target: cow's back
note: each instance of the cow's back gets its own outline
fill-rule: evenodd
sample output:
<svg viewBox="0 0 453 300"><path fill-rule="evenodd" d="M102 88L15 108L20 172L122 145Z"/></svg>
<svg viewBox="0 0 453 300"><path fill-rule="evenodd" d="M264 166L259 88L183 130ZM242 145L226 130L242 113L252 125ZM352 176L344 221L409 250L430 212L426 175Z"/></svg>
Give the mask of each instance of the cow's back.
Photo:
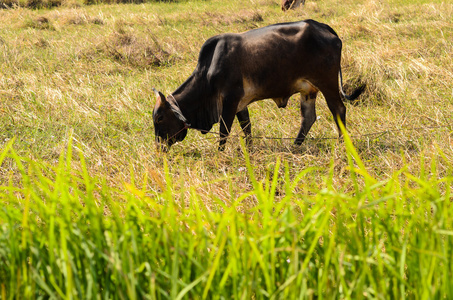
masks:
<svg viewBox="0 0 453 300"><path fill-rule="evenodd" d="M298 91L297 83L305 80L316 86L321 79L319 75L320 69L340 68L341 42L334 30L327 25L311 20L297 22L276 24L242 33L241 70L246 91L253 91L246 97L254 99L288 97Z"/></svg>

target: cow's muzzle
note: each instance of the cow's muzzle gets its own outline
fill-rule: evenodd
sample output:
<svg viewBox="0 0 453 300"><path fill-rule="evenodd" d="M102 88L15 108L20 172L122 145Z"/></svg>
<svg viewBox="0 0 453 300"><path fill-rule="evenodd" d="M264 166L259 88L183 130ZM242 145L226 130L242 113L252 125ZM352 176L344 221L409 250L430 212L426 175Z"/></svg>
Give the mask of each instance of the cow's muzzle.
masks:
<svg viewBox="0 0 453 300"><path fill-rule="evenodd" d="M160 137L158 137L157 136L156 141L157 150L161 152L167 153L169 150L172 144L173 143L169 143L169 141L166 141Z"/></svg>

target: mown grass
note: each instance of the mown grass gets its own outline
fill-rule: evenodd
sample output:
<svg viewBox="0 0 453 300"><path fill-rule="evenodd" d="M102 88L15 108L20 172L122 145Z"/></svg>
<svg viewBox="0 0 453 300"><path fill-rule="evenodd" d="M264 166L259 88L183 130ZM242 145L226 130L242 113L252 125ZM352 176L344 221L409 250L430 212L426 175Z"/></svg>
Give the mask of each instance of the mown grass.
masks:
<svg viewBox="0 0 453 300"><path fill-rule="evenodd" d="M438 145L447 157L452 158L451 122L452 98L451 82L453 72L448 54L452 52L451 5L444 3L416 3L394 2L381 5L374 1L359 3L352 2L339 6L334 2L309 2L300 10L283 13L275 2L220 3L215 1L130 5L96 5L73 9L43 10L34 11L23 9L1 11L0 33L1 41L0 118L2 142L17 136L15 147L20 154L48 161L55 160L64 146L70 131L83 148L90 172L107 177L109 184L115 185L130 177L130 164L139 176L151 169L161 174L161 167L154 159L158 154L155 149L151 113L154 103L153 86L169 94L188 77L195 67L199 49L205 40L216 33L239 32L271 23L312 18L329 23L343 39L343 71L347 86L352 87L358 82L367 82L368 89L357 105L347 104L347 128L356 141L357 150L369 161L369 172L374 175L389 175L406 164L414 172L419 168L419 153L431 154ZM310 133L312 139L300 147L293 147L290 140L256 140L251 150L253 163L262 167L261 175L265 173L267 165L274 164L276 156L290 163L292 176L311 166L329 167L331 158L335 157L336 167L341 170L346 160L343 150L337 146L335 125L321 95L317 107L319 119ZM226 175L240 176L236 186L238 192L248 188L246 178L237 171L241 166L237 153L237 137L230 139L225 153L218 153L216 135L202 135L191 130L187 139L174 147L168 162L186 166L181 173L173 174L177 182L181 179L191 186L205 181L198 174L210 179ZM251 104L251 109L254 136L292 138L297 134L300 124L298 97L294 96L286 109L278 110L271 101ZM214 185L208 192L223 194L223 187ZM241 131L235 123L232 136L237 136ZM344 185L340 175L337 184Z"/></svg>
<svg viewBox="0 0 453 300"><path fill-rule="evenodd" d="M199 1L129 5L67 5L52 10L0 9L0 139L1 156L0 179L2 205L1 218L1 298L27 297L86 298L96 295L106 298L175 298L184 291L187 298L215 298L219 295L249 298L298 296L336 298L451 298L451 187L453 83L452 4L440 1L342 1L309 1L299 10L282 13L276 1ZM291 140L297 133L300 123L298 97L293 96L286 110L277 109L270 100L250 105L254 136L273 139L256 139L246 155L239 145L240 127L235 124L225 152L217 152L217 136L192 132L166 155L155 150L151 112L154 104L153 87L170 94L193 72L201 44L212 35L225 32L239 32L269 24L311 18L330 24L343 40L343 76L348 89L364 81L368 88L358 103L347 103L347 128L355 146L337 141L334 122L321 95L317 102L318 119L303 146L294 147Z"/></svg>

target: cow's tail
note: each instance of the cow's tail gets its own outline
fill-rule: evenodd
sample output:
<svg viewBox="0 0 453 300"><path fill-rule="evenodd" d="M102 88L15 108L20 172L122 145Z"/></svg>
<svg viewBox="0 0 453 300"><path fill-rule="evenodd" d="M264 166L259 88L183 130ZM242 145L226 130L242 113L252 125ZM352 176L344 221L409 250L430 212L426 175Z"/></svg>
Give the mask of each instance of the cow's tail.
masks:
<svg viewBox="0 0 453 300"><path fill-rule="evenodd" d="M362 84L349 95L346 95L343 89L343 84L341 68L340 68L339 72L340 88L340 92L343 97L347 100L351 101L357 99L365 89L366 88L366 84Z"/></svg>

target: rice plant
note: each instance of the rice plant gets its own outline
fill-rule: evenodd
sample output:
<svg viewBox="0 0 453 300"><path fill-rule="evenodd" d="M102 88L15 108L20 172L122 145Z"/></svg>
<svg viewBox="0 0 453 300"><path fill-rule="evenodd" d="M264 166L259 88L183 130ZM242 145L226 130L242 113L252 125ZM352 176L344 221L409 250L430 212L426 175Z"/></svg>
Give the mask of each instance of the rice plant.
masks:
<svg viewBox="0 0 453 300"><path fill-rule="evenodd" d="M438 178L435 158L430 161L431 168L412 175L403 168L384 181L378 181L368 174L350 139L346 136L345 143L350 163L350 177L356 188L351 192L343 192L331 184L332 174L326 176L321 190L311 190L309 197L294 192L314 170L307 169L293 179L279 177L280 168L288 175L288 167L277 161L264 180L257 180L244 147L244 153L252 189L235 198L227 205L215 196L212 200L220 207L216 211L209 209L193 188L189 190L189 197L174 185L165 161L165 187L161 193L150 193L146 188L146 181L125 183L122 189L108 187L103 179L90 176L86 170L83 156L72 153L72 142L62 153L56 166L18 156L11 141L2 151L0 163L15 164L19 175L1 186L0 237L0 270L2 299L31 298L93 299L97 298L132 299L202 299L243 298L247 299L380 298L449 298L453 296L452 281L452 230L451 173ZM237 209L243 201L254 201L255 205L246 211ZM73 156L79 156L82 168L78 171L73 168ZM284 195L276 200L275 193L280 184Z"/></svg>

